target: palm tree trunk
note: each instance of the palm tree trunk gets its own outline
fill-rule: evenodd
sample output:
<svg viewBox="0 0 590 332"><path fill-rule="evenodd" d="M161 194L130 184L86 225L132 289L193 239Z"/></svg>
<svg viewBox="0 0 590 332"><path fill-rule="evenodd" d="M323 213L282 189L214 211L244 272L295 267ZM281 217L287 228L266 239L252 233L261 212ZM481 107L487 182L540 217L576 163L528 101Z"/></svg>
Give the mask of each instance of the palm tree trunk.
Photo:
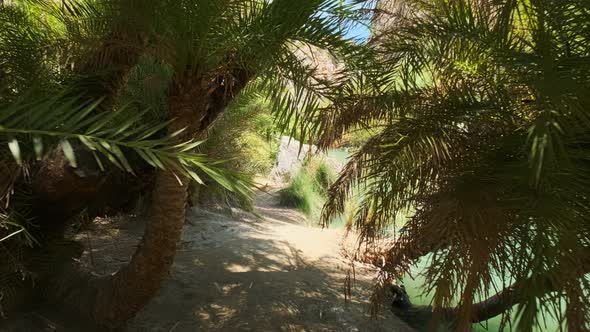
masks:
<svg viewBox="0 0 590 332"><path fill-rule="evenodd" d="M157 292L168 275L174 260L178 241L184 224L186 207L188 199L188 190L189 178L185 175L168 170L158 170L155 180L151 203L148 214L148 221L141 241L129 264L122 268L100 287L97 293L93 315L94 320L108 327L117 327L123 324L143 308ZM192 82L184 82L174 85L170 98L170 116L173 120L169 128L169 132L175 132L181 129L186 129L178 138L179 141L186 141L202 134L199 128L198 118L205 110L202 102L197 102L204 99L201 90L190 89L188 94L185 87L190 86Z"/></svg>
<svg viewBox="0 0 590 332"><path fill-rule="evenodd" d="M187 199L188 179L181 175L177 175L169 171L158 171L153 196L153 202L143 238L137 250L128 265L119 270L98 292L93 315L95 320L109 326L117 326L131 318L144 307L159 289L162 283L168 275L175 256L177 241L179 240L185 217L185 207Z"/></svg>
<svg viewBox="0 0 590 332"><path fill-rule="evenodd" d="M76 313L106 329L115 329L122 326L148 303L157 292L168 275L172 265L185 218L185 207L187 199L188 178L163 169L157 173L153 194L153 200L143 237L129 263L111 276L96 277L81 268L76 262L71 260L62 266L51 266L52 272L58 269L59 273L50 275L49 285L41 285L42 290L48 292L45 296L56 307L69 314ZM62 250L63 245L59 244L53 249ZM48 251L48 256L53 257L58 254Z"/></svg>
<svg viewBox="0 0 590 332"><path fill-rule="evenodd" d="M97 299L94 305L94 319L109 326L118 326L124 323L145 306L156 293L167 276L173 263L177 243L180 237L185 217L185 210L188 199L188 188L189 178L166 170L158 173L152 198L152 204L148 223L142 240L130 263L114 275L98 292ZM225 92L227 87L219 85L212 89L206 85L207 80L189 77L176 78L170 97L170 116L173 120L169 129L174 132L184 128L184 132L179 139L184 141L196 137L203 137L208 129L223 112L229 103L245 86L251 76L241 71L235 75L236 79L232 88L233 93L229 95Z"/></svg>
<svg viewBox="0 0 590 332"><path fill-rule="evenodd" d="M51 298L59 299L61 304L75 310L107 328L116 328L121 326L143 308L156 293L167 276L173 263L177 244L184 224L189 178L180 174L176 174L169 170L160 170L157 175L150 208L149 217L143 237L129 264L111 276L95 279L81 273L71 264L64 268L60 279L53 282ZM243 76L233 88L234 95L222 95L220 91L226 91L226 86L220 86L213 89L207 87L198 79L175 80L170 97L169 109L172 122L168 131L175 132L184 127L184 132L178 139L182 141L195 137L202 137L208 128L223 111L236 94L245 86L249 76Z"/></svg>
<svg viewBox="0 0 590 332"><path fill-rule="evenodd" d="M168 275L172 265L185 218L185 211L188 195L188 177L169 169L157 171L144 235L136 251L128 264L111 276L94 277L87 271L81 271L79 266L73 261L62 266L58 275L52 275L47 288L49 299L55 301L55 305L68 312L75 312L107 329L120 327L139 312L155 295ZM182 128L188 128L177 140L184 141L197 134L195 128L198 124L193 121L195 112L194 103L190 103L186 98L171 98L170 109L173 120L168 130L173 133Z"/></svg>

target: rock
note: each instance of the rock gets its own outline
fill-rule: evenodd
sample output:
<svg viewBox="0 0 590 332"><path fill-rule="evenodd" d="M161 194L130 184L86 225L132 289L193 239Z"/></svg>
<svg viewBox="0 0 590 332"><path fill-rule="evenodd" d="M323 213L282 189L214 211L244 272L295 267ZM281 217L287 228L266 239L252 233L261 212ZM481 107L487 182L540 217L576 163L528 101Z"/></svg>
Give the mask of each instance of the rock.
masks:
<svg viewBox="0 0 590 332"><path fill-rule="evenodd" d="M374 38L380 38L381 34L395 27L400 18L408 13L408 5L407 0L379 0L377 3L377 11L373 19L372 25L374 30L373 35Z"/></svg>
<svg viewBox="0 0 590 332"><path fill-rule="evenodd" d="M341 62L328 51L311 45L306 45L298 49L295 53L297 57L301 60L303 64L315 69L315 76L320 79L327 80L333 79L336 73L343 67L343 63Z"/></svg>
<svg viewBox="0 0 590 332"><path fill-rule="evenodd" d="M283 183L296 173L303 164L306 159L310 157L319 158L325 162L337 173L341 171L344 165L342 162L330 157L325 152L321 151L314 145L302 144L298 141L285 135L281 140L277 155L277 160L270 174L270 178L277 183Z"/></svg>
<svg viewBox="0 0 590 332"><path fill-rule="evenodd" d="M271 172L271 177L277 180L281 180L287 178L296 173L298 169L302 166L303 162L307 156L318 154L318 148L314 145L301 144L300 142L287 136L283 136L281 139L277 155L277 161Z"/></svg>

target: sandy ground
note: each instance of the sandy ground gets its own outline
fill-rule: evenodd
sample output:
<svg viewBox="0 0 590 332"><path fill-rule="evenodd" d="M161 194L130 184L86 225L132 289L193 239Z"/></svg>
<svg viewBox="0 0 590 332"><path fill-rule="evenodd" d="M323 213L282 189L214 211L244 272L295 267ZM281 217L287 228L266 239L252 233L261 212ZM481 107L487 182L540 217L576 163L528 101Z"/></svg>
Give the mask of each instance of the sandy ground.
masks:
<svg viewBox="0 0 590 332"><path fill-rule="evenodd" d="M256 211L262 218L246 213L231 216L195 209L188 212L180 246L171 274L156 297L127 327L127 332L252 331L413 331L387 310L377 319L369 318L367 301L370 291L372 272L356 269L357 282L353 291L352 301L345 303L343 290L348 264L340 255L344 232L337 230L325 230L310 226L298 211L278 207L276 194L259 192L256 201ZM81 258L99 273L112 273L127 262L140 239L143 227L141 221L115 218L96 223L86 232L78 236L88 249ZM42 331L71 331L57 328Z"/></svg>
<svg viewBox="0 0 590 332"><path fill-rule="evenodd" d="M340 255L343 231L309 226L304 217L298 211L278 207L276 194L259 192L256 201L256 211L263 219L247 214L232 217L196 209L189 211L179 250L171 274L158 295L129 325L128 332L238 331L412 331L405 324L387 311L377 320L372 320L367 313L372 273L368 270L365 274L357 272L357 281L352 300L347 304L344 300L343 284L349 264ZM126 258L132 253L141 233L141 224L128 223L124 229L116 230L102 239L90 236L95 266L113 269L126 262ZM118 257L112 257L106 253L116 253ZM85 259L91 259L88 252Z"/></svg>

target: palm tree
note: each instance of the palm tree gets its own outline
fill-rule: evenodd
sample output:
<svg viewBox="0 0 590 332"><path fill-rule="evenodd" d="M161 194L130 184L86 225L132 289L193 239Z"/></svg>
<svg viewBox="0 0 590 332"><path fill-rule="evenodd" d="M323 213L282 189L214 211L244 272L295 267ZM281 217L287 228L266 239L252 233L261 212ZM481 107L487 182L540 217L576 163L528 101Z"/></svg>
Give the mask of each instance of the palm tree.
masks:
<svg viewBox="0 0 590 332"><path fill-rule="evenodd" d="M279 0L271 2L229 1L174 1L165 3L159 11L165 20L160 33L165 53L157 56L172 66L174 72L169 94L169 115L172 120L170 132L187 127L185 139L204 137L206 132L227 107L231 101L257 77L263 77L274 82L288 75L313 76L313 69L304 67L294 55L298 47L297 42L322 47L328 47L337 52L347 51L351 47L342 36L342 31L333 25L333 16L320 17L319 13L338 10L339 3L334 1L302 1L296 2ZM188 177L180 177L165 171L157 175L153 209L150 213L152 221L146 230L142 244L129 265L114 276L106 299L102 297L96 308L103 308L109 312L97 314L99 321L114 321L131 318L153 295L159 288L173 261L177 241L183 224L187 190Z"/></svg>
<svg viewBox="0 0 590 332"><path fill-rule="evenodd" d="M514 305L518 329L529 331L536 325L542 325L541 311L553 316L568 330L588 330L590 326L590 308L587 299L590 289L590 221L588 145L590 135L590 1L528 0L493 1L447 0L425 1L405 1L409 9L397 22L396 27L377 40L381 67L373 84L360 84L344 93L316 119L310 130L322 131L325 147L350 128L370 126L379 132L354 154L331 190L322 216L326 222L345 210L345 202L355 196L355 187L363 191L354 223L364 242L369 243L384 234L400 215L409 214L403 232L398 232L394 246L379 249L373 262L382 270L375 301L413 265L428 254L428 265L425 271L425 289L433 293L432 307L420 309L438 318L452 319L456 331L469 331L472 324L500 314L508 324Z"/></svg>
<svg viewBox="0 0 590 332"><path fill-rule="evenodd" d="M91 150L95 149L117 166L129 172L134 170L120 146L128 148L157 169L152 206L143 239L130 263L112 276L93 278L76 271L76 266L67 263L48 288L59 302L108 327L120 326L144 306L160 287L172 264L183 221L189 179L200 180L194 169L213 177L232 190L242 190L241 184L228 181L216 170L206 165L202 157L189 154L198 144L194 139L203 139L208 129L242 90L255 80L269 92L267 97L277 101L276 108L285 122L291 122L288 115L302 109L309 110L316 109L331 83L315 77L315 68L302 62L297 56L298 49L311 45L345 55L359 48L343 37L346 16L351 14L350 8L336 0L274 1L228 0L141 1L104 1L82 2L45 3L43 8L54 8L50 18L64 23L66 34L60 36L82 54L90 54L88 62L74 67L75 84L72 89L71 79L56 83L67 90L64 100L75 100L84 105L96 97L106 97L106 103L82 113L60 99L56 103L68 106L76 112L69 115L86 125L76 126L61 142L61 149L70 162L75 162L75 155L67 138L76 137ZM171 68L173 74L167 97L167 122L151 128L145 127L132 131L136 135L113 141L110 135L124 135L133 123L141 122L141 114L128 118L110 109L139 53L151 57ZM93 122L111 126L110 131L98 131L108 137L88 138L83 131L94 129ZM147 133L160 135L156 145L143 150ZM124 20L130 16L139 17L138 21L150 17L149 26ZM43 57L42 66L55 70L55 62ZM21 134L28 135L26 123L15 123L22 126ZM116 69L105 73L101 70L113 64ZM61 122L52 122L53 133ZM16 38L9 44L19 46ZM96 29L105 29L95 37ZM111 139L106 149L104 139ZM16 157L18 151L12 148L12 155ZM165 127L168 134L161 134ZM48 88L50 94L56 89Z"/></svg>

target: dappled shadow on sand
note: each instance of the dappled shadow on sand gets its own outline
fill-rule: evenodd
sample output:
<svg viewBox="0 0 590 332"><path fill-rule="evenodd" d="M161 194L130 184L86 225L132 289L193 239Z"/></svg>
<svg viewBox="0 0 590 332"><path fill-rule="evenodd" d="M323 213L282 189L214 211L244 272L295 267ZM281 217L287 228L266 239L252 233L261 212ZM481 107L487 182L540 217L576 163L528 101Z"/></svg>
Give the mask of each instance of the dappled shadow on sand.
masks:
<svg viewBox="0 0 590 332"><path fill-rule="evenodd" d="M369 318L366 301L370 293L370 273L357 273L358 279L351 302L344 303L343 283L348 267L340 256L341 232L306 226L303 216L293 210L278 208L272 199L264 196L257 202L258 211L265 217L263 221L253 216L236 218L201 210L190 210L171 274L158 294L127 327L125 331L134 332L242 331L412 331L387 310L376 320ZM137 219L114 220L100 220L88 231L78 235L78 239L88 247L81 260L99 274L109 274L128 262L143 233L143 222ZM39 331L92 331L68 317L58 330L37 330Z"/></svg>
<svg viewBox="0 0 590 332"><path fill-rule="evenodd" d="M368 315L366 303L353 300L346 305L343 295L343 281L348 267L339 257L340 232L331 232L277 220L267 220L259 223L230 220L222 217L188 217L192 225L185 230L183 246L177 256L171 277L165 284L159 295L129 326L129 331L373 331L408 331L407 327L389 313L385 312L383 317L372 321ZM366 280L360 280L357 289L358 298L367 298L369 288Z"/></svg>

